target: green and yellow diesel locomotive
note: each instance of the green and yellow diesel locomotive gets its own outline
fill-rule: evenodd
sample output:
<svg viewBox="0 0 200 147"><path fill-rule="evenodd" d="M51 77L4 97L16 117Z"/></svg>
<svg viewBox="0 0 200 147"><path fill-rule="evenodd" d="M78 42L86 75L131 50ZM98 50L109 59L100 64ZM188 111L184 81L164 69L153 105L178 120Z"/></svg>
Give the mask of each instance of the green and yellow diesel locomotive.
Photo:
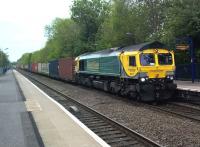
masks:
<svg viewBox="0 0 200 147"><path fill-rule="evenodd" d="M138 100L146 101L150 101L168 99L172 96L176 88L176 84L173 83L174 77L175 65L174 56L174 52L165 47L165 45L159 42L155 41L126 47L108 49L91 53L88 53L78 56L75 61L76 63L75 69L76 77L76 81L81 84L94 87L108 91L114 93L123 95L127 95Z"/></svg>

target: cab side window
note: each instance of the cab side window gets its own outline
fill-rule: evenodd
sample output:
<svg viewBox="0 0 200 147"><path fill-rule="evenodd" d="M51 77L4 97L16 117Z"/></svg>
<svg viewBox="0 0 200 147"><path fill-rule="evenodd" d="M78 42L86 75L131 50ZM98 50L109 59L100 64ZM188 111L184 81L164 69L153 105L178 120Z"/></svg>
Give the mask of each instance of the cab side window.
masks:
<svg viewBox="0 0 200 147"><path fill-rule="evenodd" d="M84 71L85 69L85 60L80 60L79 63L79 69L80 71Z"/></svg>
<svg viewBox="0 0 200 147"><path fill-rule="evenodd" d="M129 66L136 66L136 63L135 56L129 56Z"/></svg>

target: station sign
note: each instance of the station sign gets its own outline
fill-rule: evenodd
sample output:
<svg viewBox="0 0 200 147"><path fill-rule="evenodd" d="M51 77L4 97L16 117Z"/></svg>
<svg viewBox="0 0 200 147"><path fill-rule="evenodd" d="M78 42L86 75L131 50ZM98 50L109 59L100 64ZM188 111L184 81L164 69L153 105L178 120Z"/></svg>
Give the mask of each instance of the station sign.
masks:
<svg viewBox="0 0 200 147"><path fill-rule="evenodd" d="M176 44L176 49L179 50L183 50L181 51L185 50L189 50L189 45L187 44Z"/></svg>
<svg viewBox="0 0 200 147"><path fill-rule="evenodd" d="M193 43L193 40L191 36L186 36L188 37L176 38L176 50L180 50L182 51L189 50L190 54L191 64L191 73L192 81L194 84L195 76L195 59L194 61L195 57L195 51Z"/></svg>

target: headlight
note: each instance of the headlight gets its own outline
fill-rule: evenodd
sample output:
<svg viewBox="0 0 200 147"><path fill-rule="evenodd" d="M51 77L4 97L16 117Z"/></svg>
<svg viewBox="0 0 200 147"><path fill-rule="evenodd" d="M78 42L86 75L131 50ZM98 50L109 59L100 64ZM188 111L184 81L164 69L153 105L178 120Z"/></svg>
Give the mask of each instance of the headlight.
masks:
<svg viewBox="0 0 200 147"><path fill-rule="evenodd" d="M141 82L145 82L147 80L145 78L141 78L140 80Z"/></svg>
<svg viewBox="0 0 200 147"><path fill-rule="evenodd" d="M148 80L148 76L146 72L140 72L139 75L140 81L143 82L147 81Z"/></svg>
<svg viewBox="0 0 200 147"><path fill-rule="evenodd" d="M167 79L174 80L174 76L170 75L169 76L168 74Z"/></svg>

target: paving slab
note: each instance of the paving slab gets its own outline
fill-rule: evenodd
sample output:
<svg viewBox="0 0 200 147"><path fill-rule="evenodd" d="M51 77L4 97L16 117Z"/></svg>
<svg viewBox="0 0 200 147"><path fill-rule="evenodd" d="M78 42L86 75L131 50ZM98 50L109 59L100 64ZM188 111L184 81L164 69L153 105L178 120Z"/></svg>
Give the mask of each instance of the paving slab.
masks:
<svg viewBox="0 0 200 147"><path fill-rule="evenodd" d="M24 103L24 99L20 92L20 90L13 75L12 71L8 71L5 75L1 75L0 78L0 147L37 147L41 146L37 138L38 137L35 132L32 120L31 121L30 116L27 111Z"/></svg>
<svg viewBox="0 0 200 147"><path fill-rule="evenodd" d="M200 82L196 82L192 83L191 81L177 81L176 79L175 83L177 84L177 88L183 90L195 91L200 92Z"/></svg>

